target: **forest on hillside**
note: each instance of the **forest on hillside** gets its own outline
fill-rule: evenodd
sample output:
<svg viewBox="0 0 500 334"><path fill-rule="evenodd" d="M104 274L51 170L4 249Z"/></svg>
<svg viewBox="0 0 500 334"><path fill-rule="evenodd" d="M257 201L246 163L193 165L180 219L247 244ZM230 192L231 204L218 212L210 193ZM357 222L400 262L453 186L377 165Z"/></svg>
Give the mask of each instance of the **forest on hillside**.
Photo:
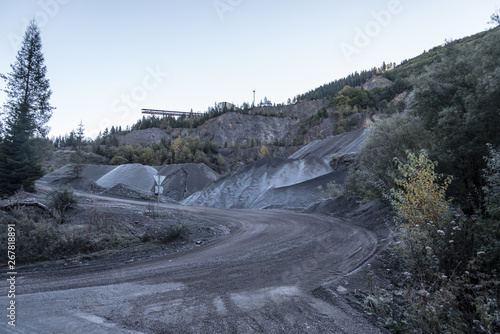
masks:
<svg viewBox="0 0 500 334"><path fill-rule="evenodd" d="M394 332L404 332L408 327L425 333L498 333L500 329L499 279L500 263L500 29L496 28L469 38L432 50L422 59L408 62L413 70L435 57L439 57L410 79L413 91L405 112L378 122L373 129L365 145L358 154L358 168L350 173L346 186L347 190L368 199L381 198L390 203L398 216L396 223L399 239L395 248L401 257L408 275L400 289L400 298L392 298L392 292L380 291L370 300L380 302L388 307L385 312L372 305L371 310ZM394 77L406 74L407 69L390 74Z"/></svg>

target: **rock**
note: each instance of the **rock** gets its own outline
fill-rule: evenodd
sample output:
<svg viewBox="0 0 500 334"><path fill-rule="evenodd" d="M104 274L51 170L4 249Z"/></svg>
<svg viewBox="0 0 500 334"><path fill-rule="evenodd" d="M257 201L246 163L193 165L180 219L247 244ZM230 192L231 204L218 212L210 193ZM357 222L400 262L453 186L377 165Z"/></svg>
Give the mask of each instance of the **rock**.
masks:
<svg viewBox="0 0 500 334"><path fill-rule="evenodd" d="M374 76L374 77L364 84L362 86L363 89L371 90L375 88L380 88L384 87L393 83L392 81L384 77L380 76Z"/></svg>
<svg viewBox="0 0 500 334"><path fill-rule="evenodd" d="M338 294L342 295L346 295L348 294L348 290L342 286L338 286L337 291Z"/></svg>
<svg viewBox="0 0 500 334"><path fill-rule="evenodd" d="M366 129L364 130L357 130L335 136L331 136L325 139L313 141L313 142L294 153L288 158L295 159L302 159L310 156L314 156L323 159L329 163L334 157L337 159L344 155L351 155L355 154L366 139L368 137L370 130Z"/></svg>

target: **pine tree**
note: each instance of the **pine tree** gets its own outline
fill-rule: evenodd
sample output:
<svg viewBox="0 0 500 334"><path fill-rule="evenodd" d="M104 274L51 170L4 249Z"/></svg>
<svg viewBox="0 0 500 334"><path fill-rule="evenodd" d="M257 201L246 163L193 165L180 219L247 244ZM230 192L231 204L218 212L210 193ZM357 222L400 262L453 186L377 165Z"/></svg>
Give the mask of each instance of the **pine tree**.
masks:
<svg viewBox="0 0 500 334"><path fill-rule="evenodd" d="M2 195L11 195L21 187L29 191L34 191L34 181L42 175L42 171L37 159L38 154L35 149L33 141L33 136L45 136L48 132L46 125L52 114L53 107L49 104L51 93L49 86L49 80L45 78L46 68L41 48L40 32L35 21L31 21L25 34L22 46L17 55L15 64L11 65L12 72L1 76L6 82L6 88L7 100L3 107L5 127L2 134L2 141L0 145L0 184Z"/></svg>
<svg viewBox="0 0 500 334"><path fill-rule="evenodd" d="M75 151L72 156L73 168L73 173L76 178L80 178L84 167L83 165L84 157L83 151L84 131L84 126L82 122L80 122L77 128L76 135L75 147Z"/></svg>
<svg viewBox="0 0 500 334"><path fill-rule="evenodd" d="M54 108L50 106L49 101L52 92L49 86L49 80L45 78L46 72L46 67L44 64L44 57L40 47L42 47L40 33L36 23L33 19L29 25L25 34L22 46L17 55L16 62L11 66L12 72L5 76L1 76L7 81L7 89L4 90L7 94L7 101L4 105L4 110L8 116L21 110L21 106L25 105L28 109L23 111L29 113L33 120L34 129L30 133L37 133L44 136L48 133L48 129L45 125L50 119Z"/></svg>
<svg viewBox="0 0 500 334"><path fill-rule="evenodd" d="M31 137L34 120L27 111L27 107L23 105L15 112L9 114L10 118L6 120L7 130L0 147L0 182L1 196L11 195L21 188L23 188L28 191L34 191L34 184L35 180L42 176L42 172L41 167L38 162L34 142Z"/></svg>

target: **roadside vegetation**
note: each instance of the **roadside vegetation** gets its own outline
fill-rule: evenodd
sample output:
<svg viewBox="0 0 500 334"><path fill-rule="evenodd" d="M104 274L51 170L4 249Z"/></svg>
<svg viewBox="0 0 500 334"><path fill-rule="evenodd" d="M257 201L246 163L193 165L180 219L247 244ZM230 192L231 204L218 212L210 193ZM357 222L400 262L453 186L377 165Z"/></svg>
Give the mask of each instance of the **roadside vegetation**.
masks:
<svg viewBox="0 0 500 334"><path fill-rule="evenodd" d="M78 201L76 197L72 191L66 187L62 189L57 189L50 192L47 196L48 207L53 210L53 214L56 219L60 224L64 223L66 211L76 205Z"/></svg>
<svg viewBox="0 0 500 334"><path fill-rule="evenodd" d="M168 215L151 218L146 211L142 214L120 216L115 212L100 207L83 207L70 189L58 189L49 193L46 199L46 210L42 209L44 205L36 206L27 206L21 201L16 205L0 210L0 244L7 251L7 229L8 223L14 225L16 230L16 258L19 263L33 263L39 261L78 258L89 258L112 254L117 250L122 250L127 247L143 244L154 244L165 245L185 238L189 232L183 221Z"/></svg>
<svg viewBox="0 0 500 334"><path fill-rule="evenodd" d="M341 196L345 194L345 187L341 184L336 183L335 181L330 181L332 182L327 183L326 188L325 190L322 185L317 188L320 193L317 198L324 199L335 198Z"/></svg>
<svg viewBox="0 0 500 334"><path fill-rule="evenodd" d="M366 308L394 333L500 333L500 214L500 167L499 162L500 132L500 30L496 28L471 38L437 49L421 60L425 63L438 53L441 58L412 80L413 96L405 113L378 122L364 147L358 154L358 168L350 173L346 187L348 192L355 193L369 199L384 198L398 215L395 224L399 239L393 250L402 264L400 275L392 277L394 288L390 290L378 289L364 301ZM420 71L418 61L414 67L416 72Z"/></svg>

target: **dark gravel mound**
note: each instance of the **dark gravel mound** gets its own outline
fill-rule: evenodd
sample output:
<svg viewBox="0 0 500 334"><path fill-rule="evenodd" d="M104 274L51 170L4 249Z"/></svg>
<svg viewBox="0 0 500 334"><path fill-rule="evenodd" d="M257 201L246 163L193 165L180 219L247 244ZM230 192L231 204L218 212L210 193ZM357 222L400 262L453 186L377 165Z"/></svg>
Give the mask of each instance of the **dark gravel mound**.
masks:
<svg viewBox="0 0 500 334"><path fill-rule="evenodd" d="M256 200L254 206L266 209L283 209L297 211L301 211L313 203L319 201L320 193L318 187L327 188L327 184L331 182L335 182L339 184L343 183L347 173L333 172L313 179L289 186L269 189Z"/></svg>
<svg viewBox="0 0 500 334"><path fill-rule="evenodd" d="M221 176L204 164L180 164L176 165L157 166L158 174L166 177L162 184L164 188L163 195L178 201L184 199L194 193L201 190L209 184L219 179Z"/></svg>
<svg viewBox="0 0 500 334"><path fill-rule="evenodd" d="M140 190L121 183L118 183L112 187L103 191L104 194L115 195L115 196L131 198L140 199L145 199L152 200L154 196L151 192L145 192Z"/></svg>

